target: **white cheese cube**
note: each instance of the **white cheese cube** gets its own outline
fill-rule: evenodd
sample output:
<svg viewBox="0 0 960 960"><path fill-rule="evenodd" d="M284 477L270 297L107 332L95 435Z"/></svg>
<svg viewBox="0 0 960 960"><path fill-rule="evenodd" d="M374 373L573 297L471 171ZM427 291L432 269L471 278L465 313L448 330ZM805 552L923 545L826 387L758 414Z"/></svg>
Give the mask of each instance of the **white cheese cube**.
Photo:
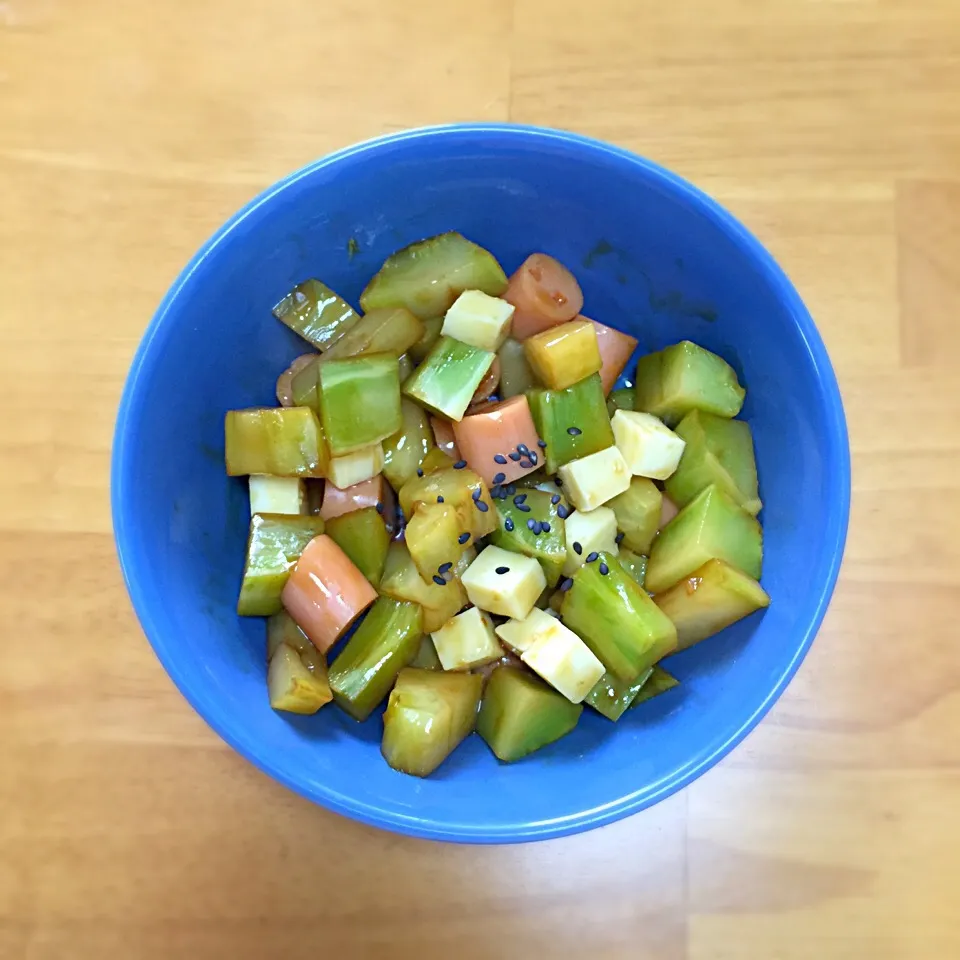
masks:
<svg viewBox="0 0 960 960"><path fill-rule="evenodd" d="M611 423L616 443L632 475L665 481L675 472L685 446L685 441L655 416L644 412L618 410L614 413Z"/></svg>
<svg viewBox="0 0 960 960"><path fill-rule="evenodd" d="M263 475L249 475L249 490L251 515L266 514L300 515L306 513L306 505L305 486L302 480L294 477L279 477Z"/></svg>
<svg viewBox="0 0 960 960"><path fill-rule="evenodd" d="M593 510L629 488L631 476L628 466L617 447L613 446L579 459L574 460L559 468L558 472L563 482L565 493L577 509L587 511Z"/></svg>
<svg viewBox="0 0 960 960"><path fill-rule="evenodd" d="M384 465L384 454L382 444L378 443L346 455L332 458L329 465L328 478L337 487L343 489L372 478L381 472Z"/></svg>
<svg viewBox="0 0 960 960"><path fill-rule="evenodd" d="M554 618L547 612L535 606L525 619L512 619L496 627L495 632L507 649L519 657L528 649L542 632L551 628Z"/></svg>
<svg viewBox="0 0 960 960"><path fill-rule="evenodd" d="M553 618L548 618L551 622L548 629L543 630L521 656L522 661L573 703L580 703L606 671L603 664L577 635L561 622Z"/></svg>
<svg viewBox="0 0 960 960"><path fill-rule="evenodd" d="M475 606L449 619L439 630L431 634L436 651L444 670L464 670L493 662L503 657L503 651L495 635L491 618Z"/></svg>
<svg viewBox="0 0 960 960"><path fill-rule="evenodd" d="M490 545L486 547L477 557L462 576L461 581L470 602L481 609L492 613L517 619L523 619L529 614L546 585L546 579L540 564L534 559Z"/></svg>
<svg viewBox="0 0 960 960"><path fill-rule="evenodd" d="M483 350L494 352L499 349L509 332L514 306L506 301L486 294L478 290L469 290L462 293L448 310L445 316L441 334Z"/></svg>
<svg viewBox="0 0 960 960"><path fill-rule="evenodd" d="M572 576L583 564L587 556L596 551L604 551L614 554L619 554L619 547L616 541L617 531L617 522L615 512L607 507L599 507L589 511L576 511L569 515L565 522L565 532L567 556L563 570L564 576Z"/></svg>

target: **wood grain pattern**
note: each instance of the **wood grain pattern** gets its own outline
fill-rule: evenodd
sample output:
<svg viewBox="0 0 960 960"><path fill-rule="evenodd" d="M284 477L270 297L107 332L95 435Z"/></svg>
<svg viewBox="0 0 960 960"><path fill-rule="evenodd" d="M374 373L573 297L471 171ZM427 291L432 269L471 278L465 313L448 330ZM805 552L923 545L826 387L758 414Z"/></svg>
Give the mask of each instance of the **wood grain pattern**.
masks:
<svg viewBox="0 0 960 960"><path fill-rule="evenodd" d="M495 0L297 2L1 0L0 22L0 618L0 957L10 960L313 957L529 957L682 960L946 960L960 956L960 665L955 618L960 607L960 385L954 369L960 353L960 9L954 0ZM461 848L385 835L321 811L275 785L230 752L183 703L143 640L122 587L110 534L107 481L113 417L126 367L156 302L189 255L238 205L285 172L337 146L386 131L429 122L487 118L565 126L631 147L694 179L742 217L786 267L814 312L841 377L853 442L855 495L849 549L835 602L809 659L767 721L717 769L656 809L583 837L511 848Z"/></svg>

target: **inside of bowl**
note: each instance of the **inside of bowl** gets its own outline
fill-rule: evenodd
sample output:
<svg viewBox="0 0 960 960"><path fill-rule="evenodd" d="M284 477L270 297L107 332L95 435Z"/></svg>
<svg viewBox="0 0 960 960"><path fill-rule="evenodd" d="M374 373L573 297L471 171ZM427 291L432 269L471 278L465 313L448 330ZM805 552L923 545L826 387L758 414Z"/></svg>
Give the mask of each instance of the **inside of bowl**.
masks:
<svg viewBox="0 0 960 960"><path fill-rule="evenodd" d="M503 130L401 138L316 165L290 179L244 212L197 258L168 297L138 356L119 421L114 481L116 531L132 595L147 634L181 690L222 735L276 778L345 813L425 835L488 840L556 834L598 823L655 800L694 776L739 738L783 686L807 648L826 602L845 523L843 417L823 349L793 291L754 242L693 192L625 155L578 140ZM761 488L765 549L763 582L773 606L668 662L682 686L626 714L616 726L588 709L572 735L516 765L501 765L474 735L430 779L420 780L395 773L379 757L380 716L359 725L331 706L306 719L272 712L265 691L265 623L234 615L249 513L245 482L224 476L222 415L231 408L274 403L274 379L305 346L272 317L269 309L295 282L316 275L353 302L387 255L406 243L453 228L493 251L509 273L532 251L546 251L570 266L584 288L585 314L637 336L644 352L687 337L720 354L734 366L748 392L742 415L753 427Z"/></svg>

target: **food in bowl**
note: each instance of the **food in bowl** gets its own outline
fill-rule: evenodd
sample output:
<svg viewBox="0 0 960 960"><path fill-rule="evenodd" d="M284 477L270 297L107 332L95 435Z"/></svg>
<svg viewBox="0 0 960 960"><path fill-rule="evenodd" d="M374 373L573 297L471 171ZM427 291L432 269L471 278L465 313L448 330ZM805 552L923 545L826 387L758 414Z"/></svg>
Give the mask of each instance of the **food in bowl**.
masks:
<svg viewBox="0 0 960 960"><path fill-rule="evenodd" d="M629 709L677 685L660 661L770 604L760 579L762 556L761 505L750 426L737 419L746 394L731 366L721 357L687 340L639 358L633 388L614 389L637 346L636 339L581 314L585 300L574 274L547 254L533 253L509 279L491 253L451 231L413 244L391 255L360 296L361 313L316 278L301 283L275 306L274 314L316 350L297 359L277 380L278 407L228 411L224 425L227 474L249 477L251 521L237 613L267 618L268 692L274 709L311 715L330 702L361 722L386 700L382 753L390 767L416 776L429 776L474 729L501 761L515 761L560 739L575 728L585 704L615 723Z"/></svg>

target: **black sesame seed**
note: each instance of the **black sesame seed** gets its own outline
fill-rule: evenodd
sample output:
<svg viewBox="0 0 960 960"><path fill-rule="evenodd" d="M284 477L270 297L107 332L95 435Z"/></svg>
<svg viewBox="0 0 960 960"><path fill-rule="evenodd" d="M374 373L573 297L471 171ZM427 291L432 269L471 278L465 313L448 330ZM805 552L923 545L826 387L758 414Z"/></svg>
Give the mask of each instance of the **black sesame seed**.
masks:
<svg viewBox="0 0 960 960"><path fill-rule="evenodd" d="M378 502L376 505L376 509L378 513L382 515L384 511L384 507L382 503Z"/></svg>
<svg viewBox="0 0 960 960"><path fill-rule="evenodd" d="M559 588L561 592L565 592L569 590L572 586L574 582L573 579L568 577L563 580Z"/></svg>
<svg viewBox="0 0 960 960"><path fill-rule="evenodd" d="M437 498L437 503L440 504L444 503L444 498L442 495L438 495Z"/></svg>
<svg viewBox="0 0 960 960"><path fill-rule="evenodd" d="M546 449L547 447L547 443L541 439L537 441L537 445L542 449Z"/></svg>
<svg viewBox="0 0 960 960"><path fill-rule="evenodd" d="M561 477L557 476L554 480L555 485L559 488L563 486L563 482Z"/></svg>
<svg viewBox="0 0 960 960"><path fill-rule="evenodd" d="M568 517L571 512L567 506L563 504L560 504L557 509L557 514L558 518L564 520Z"/></svg>
<svg viewBox="0 0 960 960"><path fill-rule="evenodd" d="M422 469L418 467L417 472L417 476L421 478L425 475Z"/></svg>
<svg viewBox="0 0 960 960"><path fill-rule="evenodd" d="M526 445L521 443L516 448L518 452L522 455L527 455L530 453L529 449Z"/></svg>
<svg viewBox="0 0 960 960"><path fill-rule="evenodd" d="M580 428L573 426L567 428L567 433L572 436L578 436L582 434Z"/></svg>
<svg viewBox="0 0 960 960"><path fill-rule="evenodd" d="M506 566L498 566L495 571L498 575L502 575L508 573L510 568Z"/></svg>
<svg viewBox="0 0 960 960"><path fill-rule="evenodd" d="M609 569L606 563L601 562L598 569L601 575L605 576L609 573Z"/></svg>
<svg viewBox="0 0 960 960"><path fill-rule="evenodd" d="M516 508L520 511L526 513L531 512L531 506L521 503L518 504L516 504Z"/></svg>
<svg viewBox="0 0 960 960"><path fill-rule="evenodd" d="M535 452L529 451L527 455L531 464L535 466L538 464L538 456Z"/></svg>
<svg viewBox="0 0 960 960"><path fill-rule="evenodd" d="M624 534L623 532L619 532L615 537L615 541L618 545L622 542L624 538Z"/></svg>
<svg viewBox="0 0 960 960"><path fill-rule="evenodd" d="M507 464L507 459L501 454L496 454L493 459L497 463L503 465Z"/></svg>
<svg viewBox="0 0 960 960"><path fill-rule="evenodd" d="M539 522L533 519L527 519L527 525L528 529L535 533L535 534L539 532Z"/></svg>
<svg viewBox="0 0 960 960"><path fill-rule="evenodd" d="M541 521L540 527L541 531L547 533L551 532L551 527L549 522L545 521Z"/></svg>
<svg viewBox="0 0 960 960"><path fill-rule="evenodd" d="M452 562L445 562L438 567L438 574L443 574L452 568Z"/></svg>
<svg viewBox="0 0 960 960"><path fill-rule="evenodd" d="M528 495L525 493L519 494L514 497L514 504L519 505L526 501Z"/></svg>
<svg viewBox="0 0 960 960"><path fill-rule="evenodd" d="M504 527L507 532L512 532L514 529L514 523L511 517L507 517L504 522Z"/></svg>
<svg viewBox="0 0 960 960"><path fill-rule="evenodd" d="M592 551L585 559L585 563L591 563L597 560L599 555L597 551Z"/></svg>
<svg viewBox="0 0 960 960"><path fill-rule="evenodd" d="M522 455L518 452L514 451L508 455L510 460L517 462L520 460Z"/></svg>
<svg viewBox="0 0 960 960"><path fill-rule="evenodd" d="M478 488L472 491L472 498L474 501L478 501L482 495L482 489Z"/></svg>
<svg viewBox="0 0 960 960"><path fill-rule="evenodd" d="M432 579L438 585L446 585L446 581L443 577L438 575L434 575Z"/></svg>
<svg viewBox="0 0 960 960"><path fill-rule="evenodd" d="M502 472L498 472L493 478L493 484L502 484L506 479L506 475Z"/></svg>
<svg viewBox="0 0 960 960"><path fill-rule="evenodd" d="M551 502L554 506L560 502L561 498L560 494L555 494L551 496Z"/></svg>
<svg viewBox="0 0 960 960"><path fill-rule="evenodd" d="M516 484L512 483L507 486L505 491L507 495L512 496L516 493Z"/></svg>
<svg viewBox="0 0 960 960"><path fill-rule="evenodd" d="M574 550L577 555L582 555L583 549L581 543L578 541L574 541L572 545Z"/></svg>
<svg viewBox="0 0 960 960"><path fill-rule="evenodd" d="M474 501L476 506L480 511L485 513L489 510L488 506L485 502L478 500Z"/></svg>
<svg viewBox="0 0 960 960"><path fill-rule="evenodd" d="M470 538L471 534L468 532L462 532L458 538L458 543L462 545L466 543Z"/></svg>
<svg viewBox="0 0 960 960"><path fill-rule="evenodd" d="M461 459L456 462L453 466L454 469L463 469L467 466L467 462Z"/></svg>

